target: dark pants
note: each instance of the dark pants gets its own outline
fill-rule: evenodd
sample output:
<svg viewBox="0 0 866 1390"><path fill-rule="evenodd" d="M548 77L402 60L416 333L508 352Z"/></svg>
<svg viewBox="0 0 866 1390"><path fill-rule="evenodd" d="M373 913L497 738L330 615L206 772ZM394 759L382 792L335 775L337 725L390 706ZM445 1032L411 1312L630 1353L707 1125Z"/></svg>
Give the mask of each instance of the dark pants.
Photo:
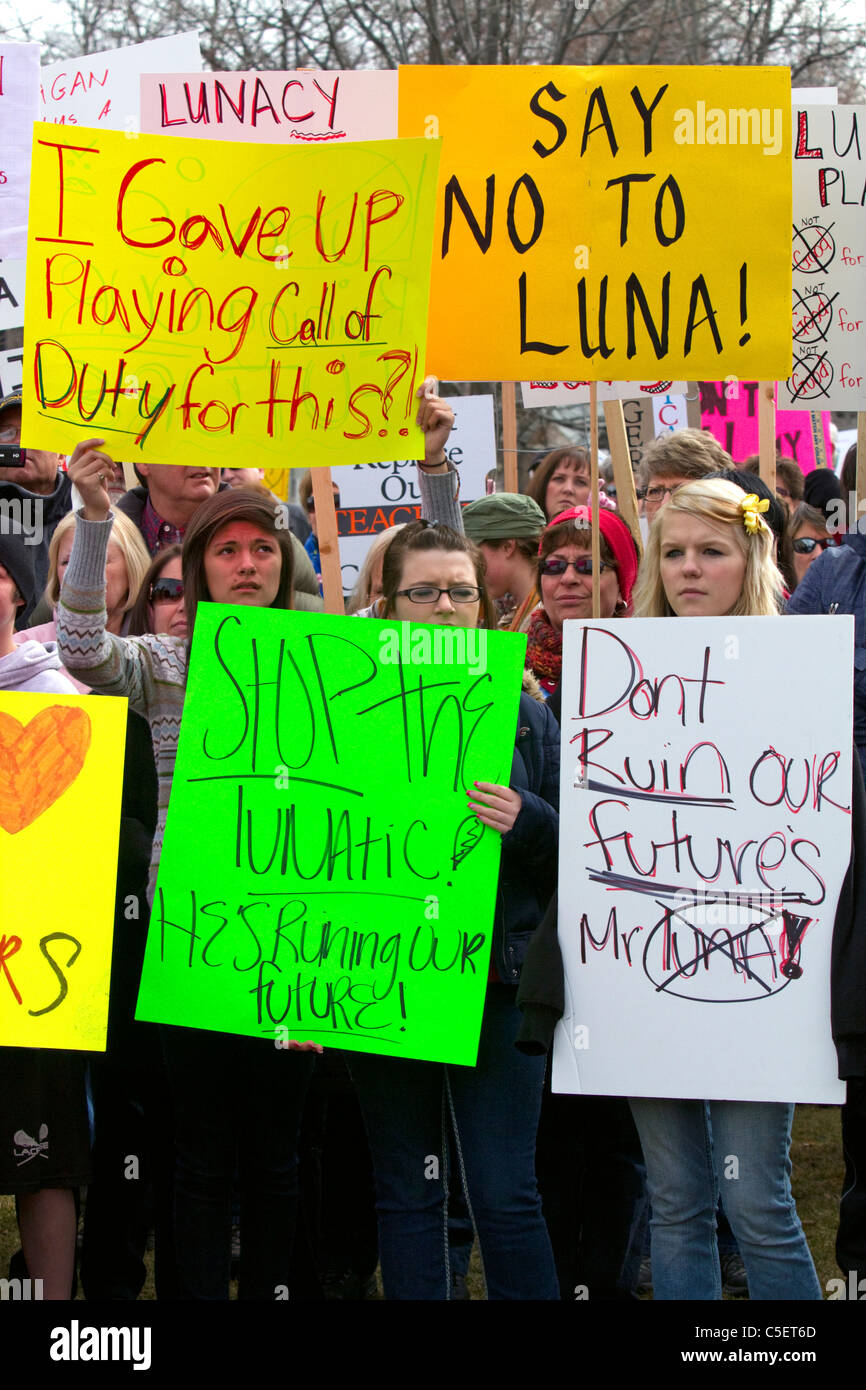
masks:
<svg viewBox="0 0 866 1390"><path fill-rule="evenodd" d="M312 1056L275 1048L274 1041L166 1026L162 1030L165 1059L175 1107L177 1154L175 1197L175 1229L181 1298L219 1300L229 1297L232 1187L236 1167L239 1175L241 1200L241 1250L239 1298L269 1300L287 1297L298 1203L297 1140L305 1097L313 1066Z"/></svg>
<svg viewBox="0 0 866 1390"><path fill-rule="evenodd" d="M445 1300L451 1293L447 1221L447 1187L460 1179L448 1171L448 1126L453 1123L457 1156L465 1173L468 1203L477 1230L490 1299L557 1299L558 1293L554 1263L535 1182L534 1149L546 1059L522 1056L513 1046L520 1020L513 989L497 984L488 986L477 1066L469 1067L351 1054L349 1061L367 1126L376 1179L381 1269L387 1299Z"/></svg>
<svg viewBox="0 0 866 1390"><path fill-rule="evenodd" d="M836 1247L837 1262L845 1277L853 1270L857 1280L866 1279L866 1078L852 1078L847 1081L847 1100L841 1111L843 1153L845 1164L845 1170Z"/></svg>

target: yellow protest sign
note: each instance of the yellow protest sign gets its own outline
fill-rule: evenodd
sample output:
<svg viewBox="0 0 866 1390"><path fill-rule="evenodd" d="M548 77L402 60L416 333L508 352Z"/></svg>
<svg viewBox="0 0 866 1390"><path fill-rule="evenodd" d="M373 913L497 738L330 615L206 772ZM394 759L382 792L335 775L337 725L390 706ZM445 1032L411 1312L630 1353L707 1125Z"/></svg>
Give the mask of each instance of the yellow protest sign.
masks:
<svg viewBox="0 0 866 1390"><path fill-rule="evenodd" d="M0 691L0 1045L92 1050L105 1050L127 702L118 698Z"/></svg>
<svg viewBox="0 0 866 1390"><path fill-rule="evenodd" d="M414 391L423 377L432 228L439 142L391 141L299 149L209 142L37 125L34 131L27 279L23 443L68 452L81 438L102 437L115 458L193 465L315 466L423 455L423 437L414 423Z"/></svg>
<svg viewBox="0 0 866 1390"><path fill-rule="evenodd" d="M441 136L443 147L435 228L428 362L443 377L474 380L547 378L604 379L756 377L784 379L790 372L790 251L791 196L790 75L787 69L736 67L403 67L398 78L400 136Z"/></svg>

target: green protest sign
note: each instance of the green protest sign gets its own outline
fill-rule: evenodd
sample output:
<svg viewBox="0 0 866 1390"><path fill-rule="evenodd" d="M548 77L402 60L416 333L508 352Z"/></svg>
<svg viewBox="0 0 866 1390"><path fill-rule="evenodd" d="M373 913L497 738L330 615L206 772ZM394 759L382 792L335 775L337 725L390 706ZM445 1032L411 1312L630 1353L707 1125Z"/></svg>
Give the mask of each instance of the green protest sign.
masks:
<svg viewBox="0 0 866 1390"><path fill-rule="evenodd" d="M467 790L475 780L509 783L525 645L513 634L206 604L198 609L180 741L137 1011L138 1018L233 1033L318 1041L341 1049L468 1064L476 1057L489 960L501 840L467 810Z"/></svg>

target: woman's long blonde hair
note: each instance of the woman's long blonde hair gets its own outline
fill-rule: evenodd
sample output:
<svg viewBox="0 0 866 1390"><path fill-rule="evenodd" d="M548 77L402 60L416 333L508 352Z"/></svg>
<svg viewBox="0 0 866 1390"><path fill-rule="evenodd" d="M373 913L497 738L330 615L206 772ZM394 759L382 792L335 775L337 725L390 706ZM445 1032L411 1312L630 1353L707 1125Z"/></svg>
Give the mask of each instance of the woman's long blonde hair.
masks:
<svg viewBox="0 0 866 1390"><path fill-rule="evenodd" d="M680 513L697 517L710 525L729 528L746 558L744 581L738 601L730 611L730 616L766 616L779 614L783 598L783 580L773 557L773 534L764 521L753 534L746 529L743 502L746 494L734 484L722 479L705 479L691 482L677 489L653 521L634 593L634 617L674 616L662 583L660 563L663 526L667 517Z"/></svg>

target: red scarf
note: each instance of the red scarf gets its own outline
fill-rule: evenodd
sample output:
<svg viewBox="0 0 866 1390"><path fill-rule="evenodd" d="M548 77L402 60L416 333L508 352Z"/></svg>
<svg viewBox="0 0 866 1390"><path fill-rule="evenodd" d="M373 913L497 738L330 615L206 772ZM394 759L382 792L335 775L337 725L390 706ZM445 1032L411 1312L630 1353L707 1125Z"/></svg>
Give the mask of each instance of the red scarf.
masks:
<svg viewBox="0 0 866 1390"><path fill-rule="evenodd" d="M527 638L527 665L532 671L541 686L550 694L561 679L562 658L562 631L553 627L544 609L540 607L535 610L530 620Z"/></svg>

